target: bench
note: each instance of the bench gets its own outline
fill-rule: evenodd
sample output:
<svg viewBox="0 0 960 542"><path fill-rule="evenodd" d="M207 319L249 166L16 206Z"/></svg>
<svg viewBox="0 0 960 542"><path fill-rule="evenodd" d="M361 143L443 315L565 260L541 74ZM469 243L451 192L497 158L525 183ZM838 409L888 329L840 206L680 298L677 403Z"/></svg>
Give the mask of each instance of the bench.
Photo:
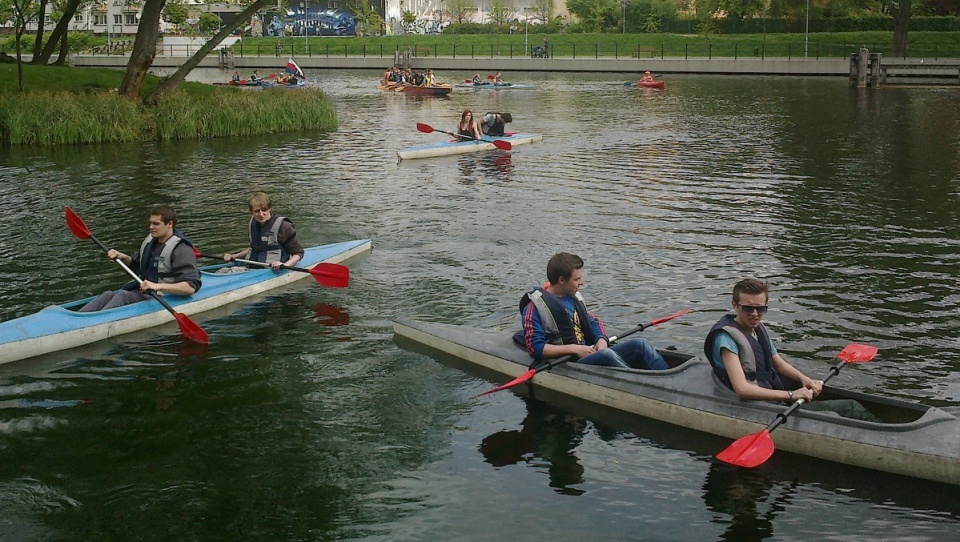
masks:
<svg viewBox="0 0 960 542"><path fill-rule="evenodd" d="M654 58L657 53L657 48L653 46L637 46L631 55L634 58Z"/></svg>

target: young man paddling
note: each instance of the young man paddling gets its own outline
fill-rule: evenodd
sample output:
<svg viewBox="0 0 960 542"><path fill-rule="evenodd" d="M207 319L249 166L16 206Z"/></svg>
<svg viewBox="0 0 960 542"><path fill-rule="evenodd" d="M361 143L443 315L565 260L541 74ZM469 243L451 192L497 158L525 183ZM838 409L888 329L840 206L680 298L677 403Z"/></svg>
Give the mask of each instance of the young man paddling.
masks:
<svg viewBox="0 0 960 542"><path fill-rule="evenodd" d="M488 112L481 118L480 125L483 134L491 136L505 136L505 124L513 122L511 113Z"/></svg>
<svg viewBox="0 0 960 542"><path fill-rule="evenodd" d="M142 243L140 249L133 257L111 248L107 253L107 257L112 260L119 259L138 272L143 283L130 282L122 290L104 292L78 310L80 312L90 312L114 308L148 299L147 290L153 290L161 294L184 295L191 295L201 288L201 279L192 245L175 230L177 216L175 211L171 206L161 205L150 210L149 233Z"/></svg>
<svg viewBox="0 0 960 542"><path fill-rule="evenodd" d="M257 192L248 199L248 207L252 215L248 227L249 246L235 253L224 253L223 260L229 262L235 259L245 259L270 264L272 269L278 270L283 266L296 266L305 253L292 221L285 217L271 214L272 202L268 195L262 192ZM246 267L223 267L218 273L246 272Z"/></svg>
<svg viewBox="0 0 960 542"><path fill-rule="evenodd" d="M830 410L846 417L869 421L882 421L864 408L859 402L852 400L813 401L822 391L823 381L811 379L786 361L777 351L762 321L768 309L768 289L766 284L756 279L743 279L734 286L732 297L733 314L727 314L714 325L704 342L704 351L719 379L743 400L775 401L789 404L800 399L810 404L803 407L809 410ZM793 389L786 389L783 378L799 383L800 387Z"/></svg>
<svg viewBox="0 0 960 542"><path fill-rule="evenodd" d="M670 367L647 339L632 339L610 345L601 322L587 310L579 291L583 284L583 260L578 256L567 253L558 253L549 260L547 267L548 284L524 295L520 303L523 328L513 339L524 347L537 363L542 359L574 355L577 363L614 367L663 370Z"/></svg>

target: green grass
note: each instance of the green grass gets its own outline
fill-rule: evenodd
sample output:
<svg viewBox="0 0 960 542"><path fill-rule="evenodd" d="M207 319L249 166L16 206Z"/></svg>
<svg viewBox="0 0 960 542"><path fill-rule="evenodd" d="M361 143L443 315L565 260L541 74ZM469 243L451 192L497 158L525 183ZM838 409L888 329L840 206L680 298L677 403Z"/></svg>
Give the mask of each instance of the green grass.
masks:
<svg viewBox="0 0 960 542"><path fill-rule="evenodd" d="M843 33L811 33L805 38L804 34L712 34L708 35L676 34L528 34L475 34L422 36L412 35L400 36L335 38L331 37L292 37L280 38L283 48L283 56L354 56L393 57L394 51L411 47L421 55L471 57L511 56L526 57L525 40L528 48L541 45L544 39L549 40L551 56L571 58L616 57L631 57L639 47L641 56L692 57L741 57L757 55L776 57L803 57L805 48L809 57L845 57L865 45L873 52L890 54L893 32L870 31ZM910 56L939 57L960 57L960 32L909 32ZM274 56L277 38L248 38L234 46L235 53L247 56Z"/></svg>
<svg viewBox="0 0 960 542"><path fill-rule="evenodd" d="M49 145L124 142L143 140L201 139L309 130L334 131L337 127L336 113L332 102L318 89L270 89L259 91L186 82L175 92L165 97L155 106L149 107L119 96L115 91L124 76L121 70L24 65L24 93L19 93L16 64L0 64L0 93L4 98L0 103L0 143L7 145ZM141 90L141 96L146 97L156 89L159 78L148 75Z"/></svg>

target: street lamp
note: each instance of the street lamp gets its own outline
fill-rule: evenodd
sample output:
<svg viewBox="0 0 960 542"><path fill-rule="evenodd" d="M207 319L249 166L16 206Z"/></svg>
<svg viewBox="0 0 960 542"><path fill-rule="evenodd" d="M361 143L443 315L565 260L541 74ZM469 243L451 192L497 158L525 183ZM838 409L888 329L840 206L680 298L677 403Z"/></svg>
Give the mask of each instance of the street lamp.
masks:
<svg viewBox="0 0 960 542"><path fill-rule="evenodd" d="M805 37L805 41L804 56L807 57L808 55L808 44L809 22L810 4L809 0L807 0L806 7L806 18Z"/></svg>
<svg viewBox="0 0 960 542"><path fill-rule="evenodd" d="M627 4L627 0L620 0L620 2L622 6L622 34L625 34L625 26L626 22L625 13L625 9Z"/></svg>
<svg viewBox="0 0 960 542"><path fill-rule="evenodd" d="M528 34L529 18L528 11L531 9L528 7L524 7L523 9L525 20L525 55L530 54L528 44Z"/></svg>
<svg viewBox="0 0 960 542"><path fill-rule="evenodd" d="M300 2L300 6L303 10L303 28L305 39L305 56L309 48L308 40L307 21L307 10L306 12L307 4L304 2Z"/></svg>

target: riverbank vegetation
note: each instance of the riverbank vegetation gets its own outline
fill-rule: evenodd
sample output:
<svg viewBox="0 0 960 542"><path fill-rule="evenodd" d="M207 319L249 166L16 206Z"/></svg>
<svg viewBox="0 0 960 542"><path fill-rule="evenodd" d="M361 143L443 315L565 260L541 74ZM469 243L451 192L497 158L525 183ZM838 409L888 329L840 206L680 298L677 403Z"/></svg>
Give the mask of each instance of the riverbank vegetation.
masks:
<svg viewBox="0 0 960 542"><path fill-rule="evenodd" d="M236 56L273 56L279 40L283 56L369 56L392 57L395 51L404 51L409 47L415 56L467 57L528 56L547 40L549 56L569 58L602 57L661 57L707 56L726 57L749 56L793 57L806 55L812 57L844 57L864 46L875 52L891 55L893 46L893 31L794 33L719 34L615 33L524 33L521 25L519 33L507 34L500 33L380 36L345 38L316 37L246 38L232 47ZM910 57L960 57L960 31L943 32L911 31Z"/></svg>
<svg viewBox="0 0 960 542"><path fill-rule="evenodd" d="M308 130L333 131L338 127L333 102L318 88L288 90L283 88L258 90L185 83L153 105L122 97L115 91L124 76L122 71L92 68L66 68L24 65L25 93L17 92L16 65L0 64L0 127L0 143L7 145L41 145L80 144L152 140L203 139ZM151 94L160 81L157 77L147 76L141 90L143 96Z"/></svg>

